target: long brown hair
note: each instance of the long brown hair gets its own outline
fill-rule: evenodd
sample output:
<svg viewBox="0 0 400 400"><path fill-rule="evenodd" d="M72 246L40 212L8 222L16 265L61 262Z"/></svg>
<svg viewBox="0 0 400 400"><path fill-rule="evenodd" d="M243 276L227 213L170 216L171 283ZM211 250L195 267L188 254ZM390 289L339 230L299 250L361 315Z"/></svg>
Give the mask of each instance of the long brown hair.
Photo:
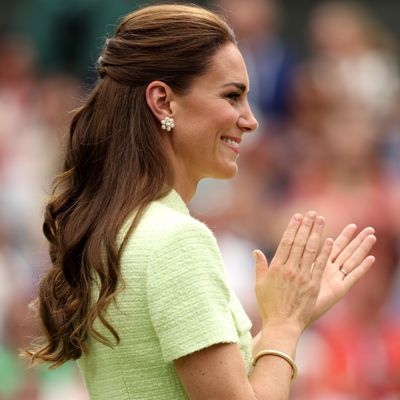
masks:
<svg viewBox="0 0 400 400"><path fill-rule="evenodd" d="M204 73L212 57L221 46L230 42L236 43L233 32L223 20L212 12L196 6L170 5L147 6L126 16L119 25L114 36L107 40L98 63L99 81L82 108L77 110L71 123L63 172L56 178L51 198L46 206L43 231L50 244L51 267L40 283L38 297L39 314L45 341L41 345L25 352L33 360L50 362L54 368L71 359L78 359L87 349L86 340L89 335L109 346L113 344L92 326L98 318L119 343L119 335L104 317L108 305L123 288L123 278L120 273L120 256L127 238L137 224L146 207L152 201L163 197L172 190L174 177L165 152L161 144L159 122L153 115L146 103L145 95L146 87L151 81L160 80L166 83L175 91L184 91L188 89L193 78ZM133 211L137 214L121 246L116 243L117 235L123 223ZM93 290L94 285L98 285L98 294Z"/></svg>

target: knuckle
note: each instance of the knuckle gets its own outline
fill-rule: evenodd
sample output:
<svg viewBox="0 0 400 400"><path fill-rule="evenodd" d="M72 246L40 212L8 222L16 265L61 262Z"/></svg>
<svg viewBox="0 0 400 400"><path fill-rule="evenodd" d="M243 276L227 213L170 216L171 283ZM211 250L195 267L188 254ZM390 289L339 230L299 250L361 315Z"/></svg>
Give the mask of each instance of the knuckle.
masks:
<svg viewBox="0 0 400 400"><path fill-rule="evenodd" d="M292 246L294 242L294 238L290 236L284 236L282 239L281 243L286 246Z"/></svg>
<svg viewBox="0 0 400 400"><path fill-rule="evenodd" d="M302 237L301 237L297 239L296 239L293 246L297 247L298 248L304 248L306 244L306 239Z"/></svg>
<svg viewBox="0 0 400 400"><path fill-rule="evenodd" d="M317 253L317 248L311 245L308 245L306 248L306 252L310 254L311 255L315 256Z"/></svg>
<svg viewBox="0 0 400 400"><path fill-rule="evenodd" d="M296 279L297 275L296 270L293 268L289 268L285 270L284 274L285 278L289 281L292 281Z"/></svg>
<svg viewBox="0 0 400 400"><path fill-rule="evenodd" d="M309 276L304 275L306 274L301 274L299 277L299 283L304 286L305 286L308 291L309 284L310 282L310 280Z"/></svg>

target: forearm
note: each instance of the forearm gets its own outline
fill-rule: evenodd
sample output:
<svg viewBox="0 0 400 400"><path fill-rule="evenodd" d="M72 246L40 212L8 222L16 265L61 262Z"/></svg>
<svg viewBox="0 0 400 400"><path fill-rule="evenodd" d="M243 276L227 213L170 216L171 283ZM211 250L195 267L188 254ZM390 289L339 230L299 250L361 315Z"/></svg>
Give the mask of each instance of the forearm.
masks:
<svg viewBox="0 0 400 400"><path fill-rule="evenodd" d="M260 347L261 336L262 334L262 330L261 330L253 337L252 344L252 356L254 357L257 353L258 352L262 350Z"/></svg>
<svg viewBox="0 0 400 400"><path fill-rule="evenodd" d="M257 400L287 400L289 397L292 373L292 369L289 363L285 360L279 357L268 355L259 358L250 375L249 380ZM298 341L302 330L293 327L285 326L280 327L270 326L264 326L262 330L257 334L253 340L253 358L259 351L266 350L276 350L285 353L294 360Z"/></svg>

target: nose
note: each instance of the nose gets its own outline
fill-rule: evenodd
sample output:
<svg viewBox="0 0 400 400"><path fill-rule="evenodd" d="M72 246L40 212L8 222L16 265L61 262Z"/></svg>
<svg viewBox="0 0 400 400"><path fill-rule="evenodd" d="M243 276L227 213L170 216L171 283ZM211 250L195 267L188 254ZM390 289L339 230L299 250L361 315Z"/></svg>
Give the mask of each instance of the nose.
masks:
<svg viewBox="0 0 400 400"><path fill-rule="evenodd" d="M238 121L238 125L240 129L244 132L249 133L256 130L259 126L258 122L254 116L248 103L243 113L239 118Z"/></svg>

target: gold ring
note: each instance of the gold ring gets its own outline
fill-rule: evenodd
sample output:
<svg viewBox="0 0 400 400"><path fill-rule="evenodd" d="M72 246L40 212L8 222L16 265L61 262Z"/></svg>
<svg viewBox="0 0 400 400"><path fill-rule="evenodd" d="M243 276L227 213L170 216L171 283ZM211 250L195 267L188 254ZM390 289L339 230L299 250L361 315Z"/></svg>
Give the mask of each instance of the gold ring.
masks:
<svg viewBox="0 0 400 400"><path fill-rule="evenodd" d="M346 269L342 267L339 271L343 273L344 277L346 277L349 273Z"/></svg>

